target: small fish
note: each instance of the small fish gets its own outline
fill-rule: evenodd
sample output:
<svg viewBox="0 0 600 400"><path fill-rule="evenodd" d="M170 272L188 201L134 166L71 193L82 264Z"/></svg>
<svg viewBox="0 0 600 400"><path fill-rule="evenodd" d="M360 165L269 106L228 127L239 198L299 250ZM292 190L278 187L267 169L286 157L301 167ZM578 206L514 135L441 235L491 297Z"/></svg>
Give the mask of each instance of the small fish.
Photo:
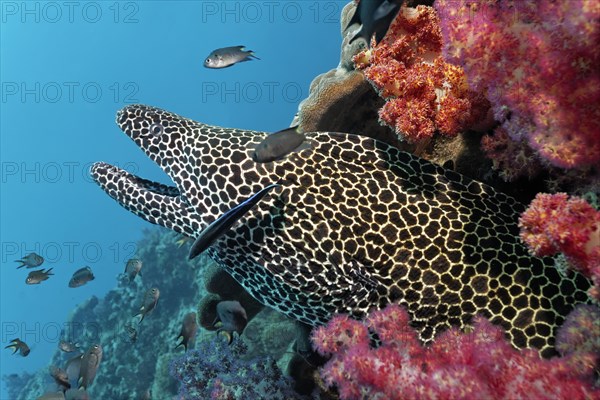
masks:
<svg viewBox="0 0 600 400"><path fill-rule="evenodd" d="M229 67L237 63L248 61L254 59L261 60L255 56L253 51L246 51L244 46L233 46L231 47L219 48L210 53L204 62L205 68L218 69Z"/></svg>
<svg viewBox="0 0 600 400"><path fill-rule="evenodd" d="M50 275L55 275L51 272L53 268L49 268L48 270L43 270L33 271L29 272L29 273L26 279L25 283L29 285L39 284L43 281L47 280L48 279Z"/></svg>
<svg viewBox="0 0 600 400"><path fill-rule="evenodd" d="M22 264L17 267L17 269L21 268L25 266L27 268L34 268L38 267L44 262L44 258L41 256L35 253L31 253L20 259L14 261Z"/></svg>
<svg viewBox="0 0 600 400"><path fill-rule="evenodd" d="M138 333L134 326L131 324L126 324L124 327L125 332L126 332L130 342L134 344L137 340Z"/></svg>
<svg viewBox="0 0 600 400"><path fill-rule="evenodd" d="M230 228L238 220L263 198L271 189L280 186L279 184L271 184L256 193L246 200L226 212L207 227L199 234L191 248L189 256L190 260L199 255L211 245Z"/></svg>
<svg viewBox="0 0 600 400"><path fill-rule="evenodd" d="M254 161L258 163L266 163L282 159L290 153L295 151L298 152L310 148L310 143L307 142L305 136L297 131L297 125L271 134L258 144L254 150L251 156Z"/></svg>
<svg viewBox="0 0 600 400"><path fill-rule="evenodd" d="M186 314L183 321L181 330L177 338L177 339L182 338L181 342L178 343L175 349L183 345L186 352L188 349L188 347L194 347L196 334L197 332L198 326L196 321L197 317L195 312L191 312Z"/></svg>
<svg viewBox="0 0 600 400"><path fill-rule="evenodd" d="M69 353L74 352L79 350L79 344L76 343L63 340L60 340L58 346L63 352Z"/></svg>
<svg viewBox="0 0 600 400"><path fill-rule="evenodd" d="M71 388L71 383L70 385L67 372L58 367L52 365L48 368L51 376L59 387L64 391L65 390Z"/></svg>
<svg viewBox="0 0 600 400"><path fill-rule="evenodd" d="M217 317L212 325L218 328L218 332L226 332L230 344L233 339L233 332L236 332L240 336L248 322L247 314L245 310L238 301L221 301L216 306Z"/></svg>
<svg viewBox="0 0 600 400"><path fill-rule="evenodd" d="M128 276L129 280L130 284L140 272L142 268L143 262L139 259L129 259L126 264L124 274Z"/></svg>
<svg viewBox="0 0 600 400"><path fill-rule="evenodd" d="M363 38L369 47L371 46L371 40L374 34L376 43L380 42L387 32L391 23L398 13L404 0L367 0L358 2L355 13L349 22L346 28L356 23L362 24L360 30L350 39L349 44L359 38Z"/></svg>
<svg viewBox="0 0 600 400"><path fill-rule="evenodd" d="M84 285L88 282L95 279L91 268L86 266L86 267L81 268L75 272L70 280L68 285L70 288L74 288L79 287Z"/></svg>
<svg viewBox="0 0 600 400"><path fill-rule="evenodd" d="M75 356L69 359L66 364L65 370L67 374L69 382L77 381L79 379L81 367L81 361L83 357L84 353L80 353Z"/></svg>
<svg viewBox="0 0 600 400"><path fill-rule="evenodd" d="M28 345L24 342L17 338L11 340L11 343L5 347L5 349L12 348L14 349L13 354L14 354L18 351L21 356L25 357L29 355L30 351L30 349Z"/></svg>
<svg viewBox="0 0 600 400"><path fill-rule="evenodd" d="M36 400L65 400L65 396L63 392L62 391L59 391L55 392L47 392L37 398Z"/></svg>
<svg viewBox="0 0 600 400"><path fill-rule="evenodd" d="M72 388L65 391L65 400L90 400L89 394L88 394L86 390L82 389L76 389Z"/></svg>
<svg viewBox="0 0 600 400"><path fill-rule="evenodd" d="M100 363L102 358L102 347L98 344L94 344L84 353L81 359L80 371L79 376L79 388L87 389L92 383L95 377Z"/></svg>
<svg viewBox="0 0 600 400"><path fill-rule="evenodd" d="M150 313L156 306L160 295L160 292L158 288L151 288L146 292L142 306L141 305L140 310L134 317L141 314L141 320L137 323L141 323L146 315Z"/></svg>

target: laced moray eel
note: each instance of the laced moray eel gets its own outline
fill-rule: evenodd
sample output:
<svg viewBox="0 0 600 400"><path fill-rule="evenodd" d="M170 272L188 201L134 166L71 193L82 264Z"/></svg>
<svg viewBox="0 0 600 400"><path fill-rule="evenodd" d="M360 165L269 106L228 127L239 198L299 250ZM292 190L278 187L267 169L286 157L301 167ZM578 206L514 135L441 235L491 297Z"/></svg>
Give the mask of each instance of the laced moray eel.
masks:
<svg viewBox="0 0 600 400"><path fill-rule="evenodd" d="M349 313L360 319L369 311L395 301L407 307L422 341L426 343L451 325L467 328L473 316L480 313L505 328L513 346L538 348L545 357L554 354L554 332L575 304L589 301L586 291L591 283L578 273L561 274L553 265L553 259L532 257L520 241L517 220L524 207L514 199L486 185L367 137L329 132L305 133L313 147L270 164L257 164L250 158L250 149L261 141L268 133L208 126L157 108L137 104L118 111L117 124L176 184L168 186L146 180L106 163L95 163L90 172L101 188L124 207L148 221L194 238L216 218L271 183L282 183L209 248L209 255L238 281L258 301L310 326L326 323L333 313Z"/></svg>

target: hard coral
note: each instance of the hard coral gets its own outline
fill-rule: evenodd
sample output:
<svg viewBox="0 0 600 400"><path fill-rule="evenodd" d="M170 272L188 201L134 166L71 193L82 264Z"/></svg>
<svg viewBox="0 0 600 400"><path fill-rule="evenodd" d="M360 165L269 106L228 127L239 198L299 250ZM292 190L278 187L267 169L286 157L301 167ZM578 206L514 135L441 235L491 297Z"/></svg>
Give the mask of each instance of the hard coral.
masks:
<svg viewBox="0 0 600 400"><path fill-rule="evenodd" d="M189 351L183 356L173 361L171 365L171 375L177 379L181 385L180 393L181 399L191 400L200 399L228 400L233 399L279 399L286 400L303 398L292 390L289 378L284 377L274 360L269 358L259 358L252 360L243 359L248 349L242 340L237 339L230 345L220 338L213 336L211 340L205 340L200 343L196 350Z"/></svg>
<svg viewBox="0 0 600 400"><path fill-rule="evenodd" d="M547 256L562 252L574 267L588 277L598 286L600 282L600 212L595 209L583 199L576 197L570 197L564 193L555 194L538 194L520 218L521 237L536 256ZM592 290L592 294L598 294L597 289Z"/></svg>
<svg viewBox="0 0 600 400"><path fill-rule="evenodd" d="M462 333L454 327L441 334L430 347L424 347L418 342L416 334L408 325L409 317L405 310L396 305L390 305L383 310L372 313L363 323L343 316L336 317L326 326L317 328L313 333L312 339L316 350L322 354L333 356L320 372L327 385L337 387L341 399L369 399L373 398L392 399L435 398L492 399L534 398L587 399L597 398L600 392L591 387L593 368L589 363L583 363L583 368L576 370L569 368L572 364L568 358L540 359L537 350L517 351L505 340L503 330L483 318L476 318L471 333ZM380 339L381 345L375 348L369 345L369 333L367 326Z"/></svg>
<svg viewBox="0 0 600 400"><path fill-rule="evenodd" d="M526 139L531 147L555 166L565 168L578 167L600 163L600 110L597 106L600 102L600 70L596 67L600 61L600 47L596 45L600 39L600 3L596 0L571 0L567 1L539 0L497 1L437 0L435 7L439 12L444 43L444 56L447 61L463 67L471 87L486 94L492 105L495 117L514 140Z"/></svg>
<svg viewBox="0 0 600 400"><path fill-rule="evenodd" d="M354 59L356 68L363 70L366 77L378 91L381 97L387 100L379 115L381 121L396 130L397 134L411 143L431 138L435 131L452 136L472 126L486 116L489 105L486 99L469 89L463 72L460 68L443 61L441 54L442 44L438 18L434 9L426 6L418 6L414 8L402 7L383 40L377 45L356 55Z"/></svg>

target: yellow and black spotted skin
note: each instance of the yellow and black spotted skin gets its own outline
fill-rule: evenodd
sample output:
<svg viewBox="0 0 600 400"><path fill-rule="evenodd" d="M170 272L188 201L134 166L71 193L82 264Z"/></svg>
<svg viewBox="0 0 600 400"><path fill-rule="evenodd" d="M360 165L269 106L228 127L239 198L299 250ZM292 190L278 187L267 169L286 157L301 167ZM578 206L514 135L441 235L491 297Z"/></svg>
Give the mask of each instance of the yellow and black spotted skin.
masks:
<svg viewBox="0 0 600 400"><path fill-rule="evenodd" d="M268 133L208 126L153 107L138 105L125 107L116 115L119 127L170 176L176 186L167 186L143 179L105 163L96 163L91 170L94 180L122 206L146 220L194 238L211 222L267 185L281 181L283 186L274 190L210 248L208 253L260 302L311 326L324 323L335 313L350 313L360 318L369 311L395 301L407 307L421 339L426 343L451 325L466 327L474 315L481 314L505 328L514 346L539 348L544 356L554 354L554 332L575 304L587 301L588 280L575 272L563 277L553 265L553 260L532 257L519 239L517 220L524 207L512 198L488 186L367 137L335 133L306 133L313 147L271 164L257 164L250 158L251 151Z"/></svg>

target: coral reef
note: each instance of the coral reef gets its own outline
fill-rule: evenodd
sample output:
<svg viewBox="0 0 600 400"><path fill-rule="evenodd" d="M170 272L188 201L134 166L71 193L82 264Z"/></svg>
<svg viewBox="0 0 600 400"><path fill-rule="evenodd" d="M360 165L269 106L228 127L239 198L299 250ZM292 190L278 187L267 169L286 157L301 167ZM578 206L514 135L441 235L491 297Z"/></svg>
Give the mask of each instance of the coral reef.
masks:
<svg viewBox="0 0 600 400"><path fill-rule="evenodd" d="M180 395L182 399L190 400L217 399L278 399L285 400L302 398L292 390L292 383L290 379L285 377L273 358L265 357L246 359L248 349L243 339L237 338L231 344L217 336L213 336L198 343L197 349L188 352L180 358L174 360L171 366L171 373L181 384Z"/></svg>
<svg viewBox="0 0 600 400"><path fill-rule="evenodd" d="M578 197L569 197L565 192L555 194L538 194L520 218L521 238L536 256L549 256L560 252L564 254L571 265L588 277L596 284L591 289L591 296L600 300L600 212L583 199Z"/></svg>
<svg viewBox="0 0 600 400"><path fill-rule="evenodd" d="M433 8L425 6L418 6L414 8L402 7L382 41L375 46L356 55L354 59L357 68L364 71L366 77L386 101L379 113L380 120L395 130L398 135L409 142L417 142L430 139L436 131L449 136L454 136L485 119L490 105L481 94L469 89L464 73L461 68L445 62L441 54L442 41L437 14Z"/></svg>
<svg viewBox="0 0 600 400"><path fill-rule="evenodd" d="M430 347L422 347L409 323L409 317L406 311L396 305L389 305L384 310L372 312L364 322L359 322L342 315L334 317L327 326L317 328L311 336L315 349L324 355L332 356L320 372L326 385L336 387L341 399L364 399L379 398L394 399L417 398L506 399L523 398L592 399L600 395L600 391L593 388L594 354L587 353L578 359L584 361L577 370L571 368L572 360L568 357L545 360L540 358L535 350L516 350L505 340L503 330L481 317L474 319L471 333L461 333L456 327L446 331L439 336ZM374 332L381 343L373 348L368 332Z"/></svg>
<svg viewBox="0 0 600 400"><path fill-rule="evenodd" d="M199 298L207 295L205 288L205 273L209 272L206 285L213 289L219 284L223 293L232 280L227 274L221 273L206 256L199 257L191 262L187 261L190 243L179 247L172 234L162 229L153 229L145 232L137 247L136 257L144 261L143 273L132 283L120 276L115 281L116 287L107 293L104 298L93 297L75 308L66 322L65 337L80 342L84 349L94 342L102 343L104 354L94 382L89 389L91 399L111 399L118 400L143 398L150 389L153 399L170 399L178 393L178 381L170 376L168 367L172 359L182 354L183 348L175 349L184 315L192 311ZM251 320L246 329L255 343L248 341L248 354L254 356L269 348L273 360L280 360L294 340L293 323L270 309L268 313L260 313ZM48 391L55 391L56 385L45 367L31 377L27 374L7 376L3 377L13 400L31 400ZM162 294L155 309L140 326L132 317L139 309L140 298L149 287L158 287ZM48 364L64 368L68 359L75 353L64 353L58 349ZM199 330L197 341L216 336L214 332ZM137 339L133 342L126 329L129 324L136 330ZM114 267L116 275L122 272L123 264ZM236 285L230 290L243 297ZM258 313L262 307L251 312ZM211 328L215 317L210 322Z"/></svg>
<svg viewBox="0 0 600 400"><path fill-rule="evenodd" d="M600 308L594 305L580 304L568 315L564 323L558 330L556 340L556 348L562 356L569 356L574 369L585 369L589 367L587 364L591 361L595 363L596 371L600 370ZM595 354L595 359L590 360L588 354Z"/></svg>
<svg viewBox="0 0 600 400"><path fill-rule="evenodd" d="M559 167L570 168L598 164L600 160L600 111L597 106L600 101L600 70L596 67L600 61L600 48L596 45L600 37L600 4L594 0L555 1L547 0L491 1L475 2L464 0L438 0L435 6L440 14L444 46L444 55L447 61L463 67L472 88L485 94L491 103L495 117L513 140L525 140L542 158Z"/></svg>

